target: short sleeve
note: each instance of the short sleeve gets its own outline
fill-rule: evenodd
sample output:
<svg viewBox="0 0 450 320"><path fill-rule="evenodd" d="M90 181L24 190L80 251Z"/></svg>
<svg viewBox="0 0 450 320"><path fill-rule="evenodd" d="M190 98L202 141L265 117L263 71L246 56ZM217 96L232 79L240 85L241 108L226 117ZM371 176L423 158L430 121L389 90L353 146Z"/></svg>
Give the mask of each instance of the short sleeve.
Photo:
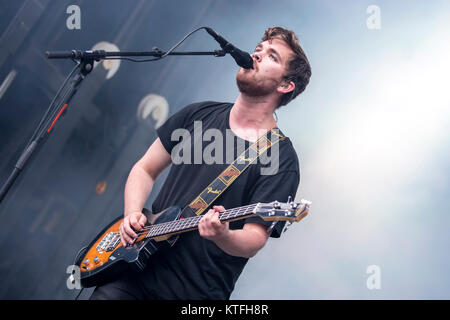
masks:
<svg viewBox="0 0 450 320"><path fill-rule="evenodd" d="M271 176L263 176L260 178L251 192L251 196L250 203L265 202L263 203L271 202L276 200L280 202L286 202L290 195L294 200L300 181L300 176L298 171L294 170L287 171L283 171ZM280 237L282 230L285 224L285 221L277 221L270 236L276 238ZM259 217L252 217L245 220L245 224L249 222L262 224L268 227L272 226L272 221L266 221Z"/></svg>
<svg viewBox="0 0 450 320"><path fill-rule="evenodd" d="M203 106L208 105L209 102L198 102L186 106L174 114L165 121L157 130L157 134L166 150L170 154L173 148L179 141L172 141L171 137L174 130L179 129L186 129L190 123L194 122L194 116L197 110L198 110Z"/></svg>

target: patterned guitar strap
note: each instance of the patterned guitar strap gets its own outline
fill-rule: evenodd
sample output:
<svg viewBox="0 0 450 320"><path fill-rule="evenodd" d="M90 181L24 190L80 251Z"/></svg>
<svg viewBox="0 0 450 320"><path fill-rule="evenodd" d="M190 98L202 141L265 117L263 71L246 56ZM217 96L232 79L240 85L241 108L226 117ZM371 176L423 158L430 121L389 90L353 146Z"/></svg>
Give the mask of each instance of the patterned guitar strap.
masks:
<svg viewBox="0 0 450 320"><path fill-rule="evenodd" d="M248 148L239 155L226 169L221 172L219 176L210 183L192 202L182 210L181 217L189 217L202 214L220 195L224 191L261 155L271 147L286 138L277 127L270 130L256 141ZM172 245L173 245L179 236L179 235L166 240Z"/></svg>

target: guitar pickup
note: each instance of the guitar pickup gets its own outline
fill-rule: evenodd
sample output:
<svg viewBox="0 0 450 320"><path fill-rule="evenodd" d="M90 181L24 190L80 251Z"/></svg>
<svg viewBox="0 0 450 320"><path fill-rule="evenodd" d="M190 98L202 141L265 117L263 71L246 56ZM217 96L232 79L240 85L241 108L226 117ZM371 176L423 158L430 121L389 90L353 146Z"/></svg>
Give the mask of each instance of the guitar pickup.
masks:
<svg viewBox="0 0 450 320"><path fill-rule="evenodd" d="M120 237L119 233L109 232L111 233L106 234L104 238L100 241L96 248L98 252L100 252L107 251L105 252L113 251L116 247L120 241Z"/></svg>

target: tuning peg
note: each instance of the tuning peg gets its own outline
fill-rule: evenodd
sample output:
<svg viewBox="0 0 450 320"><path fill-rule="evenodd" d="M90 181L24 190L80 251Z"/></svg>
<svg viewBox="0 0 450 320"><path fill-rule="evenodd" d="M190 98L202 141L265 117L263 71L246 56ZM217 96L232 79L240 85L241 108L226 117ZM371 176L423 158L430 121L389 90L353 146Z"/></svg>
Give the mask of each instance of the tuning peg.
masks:
<svg viewBox="0 0 450 320"><path fill-rule="evenodd" d="M300 203L308 205L311 205L312 203L313 202L303 199L301 199Z"/></svg>
<svg viewBox="0 0 450 320"><path fill-rule="evenodd" d="M276 199L273 204L273 208L276 209L281 209L281 205Z"/></svg>

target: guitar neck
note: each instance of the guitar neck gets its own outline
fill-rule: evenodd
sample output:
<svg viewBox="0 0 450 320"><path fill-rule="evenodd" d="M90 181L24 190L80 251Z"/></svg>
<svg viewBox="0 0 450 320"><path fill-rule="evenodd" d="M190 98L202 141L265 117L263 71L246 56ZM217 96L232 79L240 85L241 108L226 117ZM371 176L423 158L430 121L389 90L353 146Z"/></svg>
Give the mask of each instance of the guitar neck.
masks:
<svg viewBox="0 0 450 320"><path fill-rule="evenodd" d="M195 216L173 221L158 224L150 226L147 231L145 238L152 238L160 236L175 234L189 231L194 230L198 228L198 224L203 216L201 215L199 216ZM223 211L219 213L219 220L222 222L233 221L242 219L247 218L254 215L254 210L257 204L253 204L251 205L245 206L231 209Z"/></svg>

